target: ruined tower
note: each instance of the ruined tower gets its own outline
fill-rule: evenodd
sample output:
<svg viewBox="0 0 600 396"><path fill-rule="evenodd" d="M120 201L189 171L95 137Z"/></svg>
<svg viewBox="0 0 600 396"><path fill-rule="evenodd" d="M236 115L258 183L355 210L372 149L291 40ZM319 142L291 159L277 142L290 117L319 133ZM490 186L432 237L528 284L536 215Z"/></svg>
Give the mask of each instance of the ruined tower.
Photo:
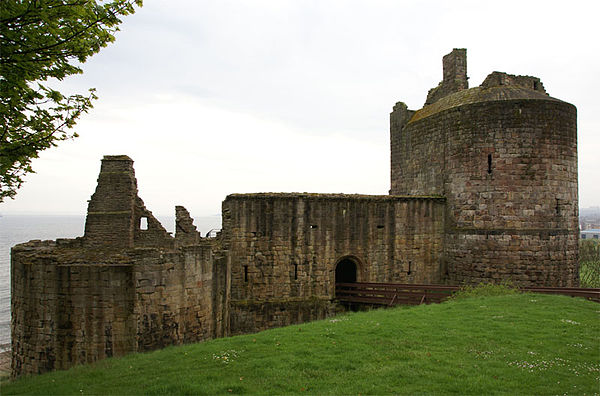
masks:
<svg viewBox="0 0 600 396"><path fill-rule="evenodd" d="M445 233L445 263L447 279L450 283L474 282L509 279L521 285L576 286L578 281L578 238L577 141L576 108L572 105L549 96L538 78L494 72L478 87L466 89L466 52L462 48L444 56L444 81L430 92L424 107L416 112L408 110L403 103L397 103L391 115L391 194L426 195L441 195L447 198Z"/></svg>

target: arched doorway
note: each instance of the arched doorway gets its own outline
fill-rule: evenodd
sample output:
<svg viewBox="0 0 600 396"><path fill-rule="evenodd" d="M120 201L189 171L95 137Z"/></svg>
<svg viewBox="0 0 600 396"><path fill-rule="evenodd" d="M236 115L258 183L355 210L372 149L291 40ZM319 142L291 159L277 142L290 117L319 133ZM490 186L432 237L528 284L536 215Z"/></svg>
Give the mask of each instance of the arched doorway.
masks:
<svg viewBox="0 0 600 396"><path fill-rule="evenodd" d="M355 283L363 278L360 273L361 269L360 263L357 258L351 256L347 256L340 259L335 266L335 296L344 296L352 292L353 287L349 285L341 285L344 284ZM346 309L354 311L360 309L358 304L347 302L343 302L342 304Z"/></svg>
<svg viewBox="0 0 600 396"><path fill-rule="evenodd" d="M344 258L337 263L335 270L335 283L353 283L357 281L357 270L358 270L356 262L350 258Z"/></svg>

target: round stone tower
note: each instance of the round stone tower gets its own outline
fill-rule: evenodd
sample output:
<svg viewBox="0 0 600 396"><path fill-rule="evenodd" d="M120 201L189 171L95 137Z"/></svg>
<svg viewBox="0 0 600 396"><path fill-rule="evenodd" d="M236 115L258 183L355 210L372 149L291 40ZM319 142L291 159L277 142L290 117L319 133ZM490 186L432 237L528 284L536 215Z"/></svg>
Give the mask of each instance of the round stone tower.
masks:
<svg viewBox="0 0 600 396"><path fill-rule="evenodd" d="M548 96L539 78L494 72L478 87L470 88L455 81L466 81L466 50L455 50L444 58L444 81L430 92L425 107L415 112L408 110L403 103L398 103L391 115L391 194L441 195L447 198L445 225L445 271L448 282L457 284L509 280L524 286L578 286L578 210L576 109L573 105ZM460 75L454 76L445 69L457 70ZM465 65L456 69L453 64Z"/></svg>

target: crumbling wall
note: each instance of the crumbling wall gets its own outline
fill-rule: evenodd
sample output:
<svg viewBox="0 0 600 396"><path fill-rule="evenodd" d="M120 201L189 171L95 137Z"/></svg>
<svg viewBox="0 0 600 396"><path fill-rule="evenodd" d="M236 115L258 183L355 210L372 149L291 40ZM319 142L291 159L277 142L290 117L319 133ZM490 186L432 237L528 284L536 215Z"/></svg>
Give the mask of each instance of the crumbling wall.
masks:
<svg viewBox="0 0 600 396"><path fill-rule="evenodd" d="M146 246L153 247L161 246L166 248L173 247L174 242L172 238L160 223L145 206L138 194L137 184L132 159L124 155L103 157L96 189L89 202L85 226L84 243L87 248L96 249L114 249Z"/></svg>
<svg viewBox="0 0 600 396"><path fill-rule="evenodd" d="M215 259L216 239L200 239L189 218L187 231L175 249L175 241L145 207L139 196L131 159L125 156L106 156L103 160L96 190L90 201L84 236L73 240L35 241L15 246L11 255L12 367L13 376L65 368L127 353L157 349L165 346L203 340L227 333L225 284L227 277L222 254ZM180 227L185 208L178 209Z"/></svg>
<svg viewBox="0 0 600 396"><path fill-rule="evenodd" d="M507 86L520 87L525 89L532 90L545 94L546 92L542 82L539 78L531 76L513 75L501 72L493 72L487 76L480 86L483 88L488 88L498 86Z"/></svg>
<svg viewBox="0 0 600 396"><path fill-rule="evenodd" d="M342 195L330 194L235 194L227 197L223 204L225 241L231 257L231 278L230 327L233 334L258 330L325 317L333 312L328 302L334 298L336 264L348 257L358 265L357 281L374 282L441 283L445 272L443 260L444 199L440 198Z"/></svg>
<svg viewBox="0 0 600 396"><path fill-rule="evenodd" d="M182 206L176 206L176 217L175 236L176 244L179 246L191 245L196 244L201 240L201 236L196 227L193 223L193 219L191 218L190 214L187 209Z"/></svg>
<svg viewBox="0 0 600 396"><path fill-rule="evenodd" d="M468 89L467 62L466 49L453 49L453 51L443 57L443 80L434 88L429 91L427 97L425 105L433 104L442 98L457 92Z"/></svg>

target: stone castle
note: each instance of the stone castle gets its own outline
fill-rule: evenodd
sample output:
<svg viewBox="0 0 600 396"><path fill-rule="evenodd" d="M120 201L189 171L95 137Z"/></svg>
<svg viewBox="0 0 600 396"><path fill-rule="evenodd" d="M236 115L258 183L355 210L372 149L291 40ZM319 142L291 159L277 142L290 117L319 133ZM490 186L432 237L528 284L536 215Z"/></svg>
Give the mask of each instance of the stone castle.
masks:
<svg viewBox="0 0 600 396"><path fill-rule="evenodd" d="M176 207L176 232L172 237L138 198L132 160L126 156L104 156L96 190L89 203L83 238L28 242L12 248L12 376L66 368L102 358L249 332L327 317L336 313L335 284L340 281L390 282L428 284L468 284L508 280L523 286L578 286L578 211L576 107L547 95L539 78L492 72L480 86L468 89L465 49L456 49L443 58L443 81L429 92L424 108L413 112L403 103L396 103L390 117L391 159L391 195L364 195L284 193L231 194L222 203L222 231L215 237L201 237L185 207Z"/></svg>

